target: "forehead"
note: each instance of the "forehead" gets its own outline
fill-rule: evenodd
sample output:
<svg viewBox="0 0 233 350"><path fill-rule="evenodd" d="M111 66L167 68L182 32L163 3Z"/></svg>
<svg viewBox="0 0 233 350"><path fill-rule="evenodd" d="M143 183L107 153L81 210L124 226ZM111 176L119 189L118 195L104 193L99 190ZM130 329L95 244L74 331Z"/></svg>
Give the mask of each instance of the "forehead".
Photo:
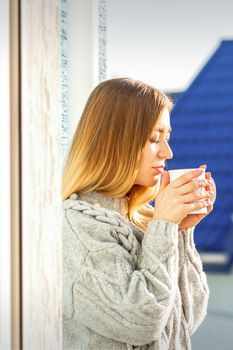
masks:
<svg viewBox="0 0 233 350"><path fill-rule="evenodd" d="M159 117L156 122L153 128L153 130L163 129L167 131L171 131L170 118L170 114L167 108L166 107Z"/></svg>

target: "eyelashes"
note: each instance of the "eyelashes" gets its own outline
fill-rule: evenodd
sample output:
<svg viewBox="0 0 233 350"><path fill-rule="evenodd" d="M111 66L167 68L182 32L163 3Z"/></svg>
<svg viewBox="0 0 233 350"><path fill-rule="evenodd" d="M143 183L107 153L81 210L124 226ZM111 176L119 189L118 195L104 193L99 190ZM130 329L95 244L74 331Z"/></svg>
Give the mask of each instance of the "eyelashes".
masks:
<svg viewBox="0 0 233 350"><path fill-rule="evenodd" d="M159 139L150 139L149 142L151 143L155 143L157 144L161 141ZM168 143L170 139L170 137L169 137L167 138L166 139L167 144Z"/></svg>
<svg viewBox="0 0 233 350"><path fill-rule="evenodd" d="M155 144L159 143L159 140L151 139L150 141L149 139L150 143L157 143Z"/></svg>

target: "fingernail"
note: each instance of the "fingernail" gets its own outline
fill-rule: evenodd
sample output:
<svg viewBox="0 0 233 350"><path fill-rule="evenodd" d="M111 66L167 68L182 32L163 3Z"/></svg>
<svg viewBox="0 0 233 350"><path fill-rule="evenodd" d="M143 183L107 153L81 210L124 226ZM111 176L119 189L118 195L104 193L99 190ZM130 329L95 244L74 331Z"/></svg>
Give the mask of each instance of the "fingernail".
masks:
<svg viewBox="0 0 233 350"><path fill-rule="evenodd" d="M199 180L199 186L205 186L206 185L206 181L204 180Z"/></svg>

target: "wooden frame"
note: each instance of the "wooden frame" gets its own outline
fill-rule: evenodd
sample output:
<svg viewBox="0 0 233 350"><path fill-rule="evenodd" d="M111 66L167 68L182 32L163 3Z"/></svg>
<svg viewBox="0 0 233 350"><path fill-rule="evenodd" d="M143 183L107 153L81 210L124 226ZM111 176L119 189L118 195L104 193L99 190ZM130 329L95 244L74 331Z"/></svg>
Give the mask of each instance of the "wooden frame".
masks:
<svg viewBox="0 0 233 350"><path fill-rule="evenodd" d="M62 201L60 193L60 186L62 166L61 147L61 105L60 24L60 0L0 0L0 160L1 167L0 180L0 253L0 348L6 350L18 349L31 350L62 349L61 301L62 297L61 268L61 255Z"/></svg>
<svg viewBox="0 0 233 350"><path fill-rule="evenodd" d="M20 178L20 157L21 153L20 146L20 82L19 78L20 66L20 49L19 0L9 0L1 3L1 54L1 98L1 148L0 156L2 169L1 178L1 212L0 216L1 222L1 264L0 268L1 292L1 326L0 341L1 347L7 350L18 349L22 347L21 327L22 323L21 300L21 246L20 242L21 232L21 212L20 197L21 193Z"/></svg>
<svg viewBox="0 0 233 350"><path fill-rule="evenodd" d="M62 261L61 257L62 201L60 192L62 164L61 147L61 28L61 0L21 0L21 118L22 140L22 241L23 287L22 291L23 309L23 350L43 350L60 349L62 345L61 301L62 297Z"/></svg>
<svg viewBox="0 0 233 350"><path fill-rule="evenodd" d="M22 305L21 298L22 280L21 275L22 271L21 248L21 235L22 231L21 222L21 156L21 147L20 96L20 0L11 0L10 3L10 89L11 111L11 239L11 293L12 307L11 311L12 321L12 330L11 341L12 349L22 348Z"/></svg>

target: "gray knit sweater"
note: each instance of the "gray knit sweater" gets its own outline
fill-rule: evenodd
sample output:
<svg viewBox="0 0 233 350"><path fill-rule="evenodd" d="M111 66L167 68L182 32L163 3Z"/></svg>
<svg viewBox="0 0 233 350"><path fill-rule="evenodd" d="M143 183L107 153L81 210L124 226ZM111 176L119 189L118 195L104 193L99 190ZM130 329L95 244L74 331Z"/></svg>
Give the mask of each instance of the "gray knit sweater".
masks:
<svg viewBox="0 0 233 350"><path fill-rule="evenodd" d="M80 196L73 194L64 203L63 246L63 350L129 350L133 349L142 350L174 350L191 349L190 337L202 322L206 313L209 292L205 275L200 258L195 248L193 237L193 229L178 232L178 225L169 221L151 221L145 233L140 230L127 219L128 203L126 198L111 198L97 192L93 192Z"/></svg>

